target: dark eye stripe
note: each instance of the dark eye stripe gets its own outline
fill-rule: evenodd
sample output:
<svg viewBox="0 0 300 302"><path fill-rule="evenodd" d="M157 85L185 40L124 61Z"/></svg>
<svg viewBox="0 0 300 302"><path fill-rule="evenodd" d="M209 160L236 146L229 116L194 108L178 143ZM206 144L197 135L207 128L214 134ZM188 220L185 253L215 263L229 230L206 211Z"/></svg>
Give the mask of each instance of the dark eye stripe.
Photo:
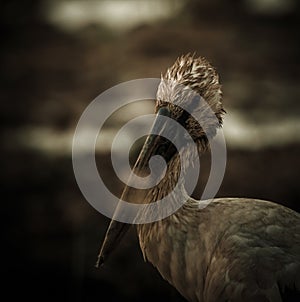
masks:
<svg viewBox="0 0 300 302"><path fill-rule="evenodd" d="M179 118L178 117L178 122L183 126L185 126L187 120L190 116L190 113L184 110L183 111L183 112Z"/></svg>
<svg viewBox="0 0 300 302"><path fill-rule="evenodd" d="M183 126L185 126L187 120L190 116L191 111L192 113L199 105L200 97L197 93L197 95L193 97L188 106L188 108L187 106L188 111L184 110L180 117L178 118L178 122Z"/></svg>

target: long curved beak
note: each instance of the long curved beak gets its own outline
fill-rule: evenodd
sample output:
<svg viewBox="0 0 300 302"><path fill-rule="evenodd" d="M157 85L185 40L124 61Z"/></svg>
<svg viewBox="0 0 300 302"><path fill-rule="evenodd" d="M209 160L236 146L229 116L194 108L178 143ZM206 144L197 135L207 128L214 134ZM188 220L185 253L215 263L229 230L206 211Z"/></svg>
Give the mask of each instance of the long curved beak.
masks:
<svg viewBox="0 0 300 302"><path fill-rule="evenodd" d="M133 169L133 173L136 173L138 175L144 172L148 165L149 160L152 156L156 155L160 155L164 157L165 161L168 163L177 151L173 144L167 139L160 135L156 135L150 134L147 138L136 162ZM113 219L110 223L103 242L98 258L96 265L98 267L103 264L111 253L117 246L130 227L130 224L123 223ZM168 126L168 122L164 119L160 119L159 116L162 115L170 118L170 110L166 107L162 107L157 113L157 117L154 123L152 128L151 133L157 133L162 134L166 131L169 131ZM130 186L126 186L122 194L121 199L126 201L126 197L129 197L132 191ZM145 195L139 196L141 195L137 195L139 200L135 200L136 203L143 203ZM116 210L118 212L118 206Z"/></svg>

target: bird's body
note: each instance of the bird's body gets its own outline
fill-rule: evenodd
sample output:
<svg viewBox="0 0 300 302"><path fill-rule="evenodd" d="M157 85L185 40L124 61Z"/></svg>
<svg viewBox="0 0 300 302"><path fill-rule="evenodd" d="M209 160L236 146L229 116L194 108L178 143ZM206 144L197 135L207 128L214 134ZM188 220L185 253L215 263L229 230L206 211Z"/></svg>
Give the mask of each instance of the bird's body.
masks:
<svg viewBox="0 0 300 302"><path fill-rule="evenodd" d="M170 282L188 301L282 301L285 289L295 291L296 287L300 290L300 215L285 207L266 201L242 198L225 198L216 199L207 206L199 209L199 202L190 198L179 211L162 221L137 226L140 244L144 257L156 267L164 278Z"/></svg>
<svg viewBox="0 0 300 302"><path fill-rule="evenodd" d="M186 193L183 182L179 183L181 190L174 195L172 189L177 182L180 169L180 158L170 143L158 137L149 134L134 168L134 173L144 172L150 157L154 155L164 156L167 163L166 175L160 183L141 198L137 198L136 203L154 203L169 194L175 202L186 201L178 211L160 221L137 225L139 239L144 258L153 264L165 278L189 301L210 302L240 301L273 302L286 301L286 295L292 291L296 301L300 301L300 215L292 210L271 202L245 198L219 198L207 203L190 198ZM222 124L223 109L221 88L217 74L213 68L205 59L188 55L178 59L162 78L157 94L156 111L158 116L165 115L183 125L188 131L197 147L197 152L192 152L189 144L182 147L182 155L186 160L185 168L198 156L207 149L209 139L215 135L217 130ZM107 232L99 257L100 264L115 247L129 226L113 219ZM199 99L192 97L182 85L191 89L203 97L214 114L208 114L208 110ZM192 116L179 107L183 104L188 104L187 108L191 109ZM131 188L126 186L123 195L134 195ZM168 124L156 124L164 129L168 128ZM198 115L200 122L194 119L194 114ZM148 215L146 210L142 215ZM175 132L174 138L178 137Z"/></svg>

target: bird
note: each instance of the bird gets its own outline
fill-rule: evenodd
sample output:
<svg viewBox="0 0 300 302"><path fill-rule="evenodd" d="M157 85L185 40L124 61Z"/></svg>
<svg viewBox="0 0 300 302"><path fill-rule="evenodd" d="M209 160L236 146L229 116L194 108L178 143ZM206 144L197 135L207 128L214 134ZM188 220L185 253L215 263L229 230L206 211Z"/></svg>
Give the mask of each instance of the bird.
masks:
<svg viewBox="0 0 300 302"><path fill-rule="evenodd" d="M149 262L158 270L162 277L175 287L186 300L202 302L237 301L300 301L300 214L287 207L270 201L247 198L215 198L203 208L203 200L196 200L187 195L183 182L179 194L170 196L176 201L186 200L179 209L167 217L153 222L136 224L140 247L145 261ZM222 91L218 73L206 58L188 54L179 57L161 78L156 97L155 110L157 115L164 115L184 125L197 147L198 154L191 154L189 143L183 146L181 156L187 157L186 164L191 164L194 156L199 156L209 148L209 139L215 136L222 123L225 112L222 101ZM149 172L147 163L152 155L164 156L167 166L166 175L158 185L141 194L135 194L133 187L125 186L123 197L133 196L136 203L153 203L169 194L178 179L180 167L180 158L174 146L164 138L149 134L133 169L135 173L142 175ZM97 266L102 265L114 250L129 228L129 224L112 219L107 231L98 257ZM200 126L190 114L178 106L178 102L188 102L193 111L201 114L202 108L198 98L187 99L177 88L182 85L203 97L217 118L212 122L208 117Z"/></svg>

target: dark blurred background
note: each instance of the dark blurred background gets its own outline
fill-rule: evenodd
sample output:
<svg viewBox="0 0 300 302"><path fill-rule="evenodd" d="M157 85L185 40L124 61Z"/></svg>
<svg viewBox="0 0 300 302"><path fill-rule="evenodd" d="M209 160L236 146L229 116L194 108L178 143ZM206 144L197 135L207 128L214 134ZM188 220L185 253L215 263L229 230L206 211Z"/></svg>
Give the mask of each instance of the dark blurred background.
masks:
<svg viewBox="0 0 300 302"><path fill-rule="evenodd" d="M24 1L2 0L1 5L1 141L1 189L4 229L2 274L5 289L12 300L26 297L33 301L141 301L183 301L180 295L162 279L151 265L143 262L134 229L126 238L119 249L103 268L96 270L94 266L99 248L109 221L90 206L79 191L73 174L71 156L72 137L78 120L83 110L99 93L123 81L147 77L158 77L179 55L191 52L207 57L218 70L223 86L225 107L228 113L223 127L227 138L228 156L226 175L217 196L245 196L272 200L299 211L300 92L299 83L300 64L299 29L300 6L297 0L228 0L224 1L152 0L79 1L71 0L28 0ZM104 143L97 151L97 158L102 164L102 174L118 194L122 189L111 168L109 150ZM117 119L106 128L108 138L122 121ZM209 165L203 162L203 176L209 172ZM194 197L199 197L201 189L197 189ZM146 109L141 106L139 113Z"/></svg>

